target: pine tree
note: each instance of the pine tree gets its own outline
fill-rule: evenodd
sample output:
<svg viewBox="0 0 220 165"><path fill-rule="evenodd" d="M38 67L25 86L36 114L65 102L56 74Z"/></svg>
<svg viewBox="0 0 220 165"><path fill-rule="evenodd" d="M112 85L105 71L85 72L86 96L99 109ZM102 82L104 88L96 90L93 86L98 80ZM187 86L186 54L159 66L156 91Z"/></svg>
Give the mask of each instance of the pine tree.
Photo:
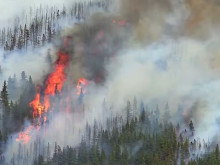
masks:
<svg viewBox="0 0 220 165"><path fill-rule="evenodd" d="M183 145L184 154L187 159L189 156L189 141L190 140L186 139Z"/></svg>
<svg viewBox="0 0 220 165"><path fill-rule="evenodd" d="M4 50L6 50L6 51L10 50L10 47L7 41L6 40Z"/></svg>
<svg viewBox="0 0 220 165"><path fill-rule="evenodd" d="M43 34L42 39L42 45L45 45L46 41L46 37L45 34Z"/></svg>
<svg viewBox="0 0 220 165"><path fill-rule="evenodd" d="M133 111L132 115L135 116L136 116L137 110L137 101L136 97L134 97L133 104Z"/></svg>
<svg viewBox="0 0 220 165"><path fill-rule="evenodd" d="M193 136L195 130L194 129L194 125L191 119L189 126L189 127L191 131Z"/></svg>
<svg viewBox="0 0 220 165"><path fill-rule="evenodd" d="M12 37L11 35L11 44L10 49L11 51L14 50L14 49L16 45L16 37L15 33Z"/></svg>
<svg viewBox="0 0 220 165"><path fill-rule="evenodd" d="M140 116L140 120L141 122L145 122L146 116L144 107L143 110L141 112Z"/></svg>
<svg viewBox="0 0 220 165"><path fill-rule="evenodd" d="M131 110L131 105L130 101L127 101L126 114L127 112L126 116L127 114L127 124L129 124L132 117Z"/></svg>
<svg viewBox="0 0 220 165"><path fill-rule="evenodd" d="M166 103L165 110L163 117L164 123L168 123L168 121L169 121L171 116L170 115L170 111L168 103Z"/></svg>
<svg viewBox="0 0 220 165"><path fill-rule="evenodd" d="M102 162L104 162L106 158L105 152L102 148L100 160Z"/></svg>
<svg viewBox="0 0 220 165"><path fill-rule="evenodd" d="M29 76L29 83L32 84L33 84L33 81L31 76Z"/></svg>
<svg viewBox="0 0 220 165"><path fill-rule="evenodd" d="M219 160L219 148L218 143L215 150L216 161L217 160Z"/></svg>
<svg viewBox="0 0 220 165"><path fill-rule="evenodd" d="M4 83L1 93L1 100L3 104L6 109L9 108L8 94L6 81L4 81Z"/></svg>
<svg viewBox="0 0 220 165"><path fill-rule="evenodd" d="M48 141L47 151L46 155L47 153L46 161L47 159L47 163L49 163L50 159L50 146Z"/></svg>
<svg viewBox="0 0 220 165"><path fill-rule="evenodd" d="M21 75L21 79L22 81L26 81L27 76L26 75L24 71L22 71Z"/></svg>
<svg viewBox="0 0 220 165"><path fill-rule="evenodd" d="M0 142L4 141L3 140L3 136L1 130L0 131Z"/></svg>

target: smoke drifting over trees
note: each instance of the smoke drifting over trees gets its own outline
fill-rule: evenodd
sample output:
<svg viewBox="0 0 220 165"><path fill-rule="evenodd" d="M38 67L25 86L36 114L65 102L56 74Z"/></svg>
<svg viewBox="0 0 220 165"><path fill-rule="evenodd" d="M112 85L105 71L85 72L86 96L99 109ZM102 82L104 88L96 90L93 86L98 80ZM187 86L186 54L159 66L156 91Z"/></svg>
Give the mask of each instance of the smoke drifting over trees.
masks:
<svg viewBox="0 0 220 165"><path fill-rule="evenodd" d="M219 115L219 71L220 67L219 48L220 39L216 35L219 31L219 23L218 18L220 5L217 1L193 0L157 0L122 0L118 1L110 0L101 1L69 2L61 7L42 6L33 10L33 14L19 22L10 28L2 28L0 37L1 55L1 74L2 88L1 92L0 149L0 163L5 164L137 164L219 164Z"/></svg>

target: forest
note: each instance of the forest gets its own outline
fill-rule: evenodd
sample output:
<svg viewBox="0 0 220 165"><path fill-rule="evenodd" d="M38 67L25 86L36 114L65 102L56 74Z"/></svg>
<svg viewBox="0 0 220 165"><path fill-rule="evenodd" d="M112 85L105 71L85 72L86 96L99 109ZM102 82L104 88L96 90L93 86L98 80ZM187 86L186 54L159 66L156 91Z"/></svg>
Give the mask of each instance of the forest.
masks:
<svg viewBox="0 0 220 165"><path fill-rule="evenodd" d="M31 7L20 16L15 17L13 26L1 26L0 31L0 97L0 164L5 165L216 165L220 165L219 137L218 133L220 117L218 113L219 69L218 39L212 35L204 36L192 31L203 23L215 22L216 6L214 2L206 9L207 13L197 13L197 3L184 0L180 6L169 0L154 2L150 0L138 0L136 4L131 0L115 2L115 0L86 0L84 1L73 1L70 5L66 3L61 6L47 6ZM19 65L24 66L25 70L21 70L9 62L15 59L22 59ZM44 65L32 59L40 57ZM197 31L205 34L206 28ZM213 9L213 15L208 14L209 9ZM41 72L43 76L37 77L37 72ZM28 58L33 54L37 55L33 58ZM215 27L209 31L216 31ZM48 68L43 68L46 64Z"/></svg>
<svg viewBox="0 0 220 165"><path fill-rule="evenodd" d="M163 124L159 123L158 117L158 111L151 112L147 111L143 108L139 117L133 117L129 116L131 109L130 101L127 105L127 117L124 122L122 117L117 117L107 120L107 125L108 129L104 130L98 127L96 123L92 126L87 126L87 130L79 146L74 148L69 146L62 148L57 144L55 142L55 147L53 157L43 161L45 158L41 155L35 160L35 164L54 164L83 165L87 164L96 165L98 164L103 165L115 164L116 165L131 165L129 164L146 165L148 164L153 165L169 165L174 164L187 165L204 165L211 164L216 165L220 163L219 156L219 145L216 146L215 150L208 152L208 144L201 144L201 142L196 140L190 141L188 137L184 138L184 131L180 132L178 125L174 126L172 123L168 122L169 108L167 104L166 108L166 112L163 117L164 122ZM189 123L187 130L191 134L194 130L193 123ZM200 158L198 154L201 150L205 151L204 157Z"/></svg>
<svg viewBox="0 0 220 165"><path fill-rule="evenodd" d="M134 98L133 104L128 100L125 111L126 116L117 116L106 120L106 129L103 129L101 125L95 121L93 125L86 124L86 130L81 140L80 144L75 147L68 146L61 148L58 143L53 144L40 142L40 139L36 140L33 145L34 147L29 152L34 154L34 165L59 165L63 164L72 165L84 165L88 164L95 165L115 164L120 165L136 164L167 165L175 164L186 165L205 165L210 164L217 165L220 163L219 156L220 156L218 143L213 150L210 145L204 141L196 140L193 134L196 128L194 128L192 120L182 130L179 124L174 125L169 121L170 113L168 102L164 108L165 113L161 116L158 107L154 110L150 110L147 106L142 106L141 112L138 116L134 115L137 110L137 100ZM24 102L12 104L9 104L6 96L3 104L6 106L7 114L15 117L11 119L6 116L8 120L2 122L15 122L11 124L12 128L4 128L8 131L13 131L13 128L23 120L18 114L29 115L24 112L16 112ZM20 144L18 155L14 155L11 164L21 163L30 158L23 147ZM3 135L1 132L1 147L3 150L4 143L11 139L3 131ZM3 98L7 95L7 86L4 85L0 96ZM30 80L25 82L31 87L26 91L30 91L33 84ZM54 146L54 150L51 157L51 149L49 148ZM4 163L4 157L1 157L1 162ZM39 149L43 147L43 151L40 153Z"/></svg>

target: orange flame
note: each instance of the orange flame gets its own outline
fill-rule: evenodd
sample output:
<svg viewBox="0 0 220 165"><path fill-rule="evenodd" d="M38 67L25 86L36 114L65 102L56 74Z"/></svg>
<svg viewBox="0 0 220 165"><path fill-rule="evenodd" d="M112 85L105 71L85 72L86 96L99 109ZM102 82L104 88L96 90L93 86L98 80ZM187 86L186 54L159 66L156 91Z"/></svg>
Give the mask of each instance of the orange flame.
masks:
<svg viewBox="0 0 220 165"><path fill-rule="evenodd" d="M50 96L54 96L56 92L61 92L61 90L63 86L64 82L66 78L65 70L67 65L68 65L70 59L68 55L68 54L63 53L59 52L58 54L59 58L57 59L54 71L51 73L46 81L46 87L44 91L45 96L44 99L45 111L47 111L50 107Z"/></svg>
<svg viewBox="0 0 220 165"><path fill-rule="evenodd" d="M45 95L44 98L44 108L46 113L49 108L50 106L50 99L49 95Z"/></svg>
<svg viewBox="0 0 220 165"><path fill-rule="evenodd" d="M29 134L30 134L30 132L33 128L33 126L29 126L25 131L21 132L18 134L18 138L16 138L17 143L18 142L22 142L22 144L27 144L30 140L31 138Z"/></svg>
<svg viewBox="0 0 220 165"><path fill-rule="evenodd" d="M34 110L33 115L34 116L39 115L41 118L41 114L44 112L47 112L50 107L50 96L54 96L56 93L57 92L61 92L64 82L66 78L65 70L67 65L68 65L70 59L68 54L66 53L59 52L58 54L58 58L56 61L54 71L50 74L45 82L45 86L43 103L42 105L40 98L41 97L40 92L41 88L37 87L37 93L34 100L31 102L30 102L29 106L33 107Z"/></svg>
<svg viewBox="0 0 220 165"><path fill-rule="evenodd" d="M115 24L118 24L120 26L125 26L127 24L126 20L115 20L115 18L112 22Z"/></svg>
<svg viewBox="0 0 220 165"><path fill-rule="evenodd" d="M34 100L31 102L29 104L30 107L33 107L34 111L33 112L33 116L36 116L38 113L41 117L42 110L43 112L44 106L41 104L40 99L40 90L41 90L39 86L36 87L37 93Z"/></svg>
<svg viewBox="0 0 220 165"><path fill-rule="evenodd" d="M55 95L56 90L58 90L60 92L63 86L64 81L66 77L65 74L65 70L67 65L69 61L69 56L60 52L58 54L59 56L58 61L57 59L55 67L54 72L51 73L46 81L46 88L44 92L45 95Z"/></svg>
<svg viewBox="0 0 220 165"><path fill-rule="evenodd" d="M40 86L36 86L36 95L34 99L34 100L29 103L29 106L33 108L33 116L34 120L36 115L40 117L38 121L36 129L39 130L41 126L41 119L43 119L43 123L45 124L47 120L47 116L45 115L42 116L43 113L47 112L50 107L50 97L55 95L57 92L61 92L62 89L66 78L65 70L68 65L70 58L68 53L58 52L58 58L55 63L55 66L53 71L48 77L45 82L45 88L43 92L44 93L43 98L43 103L41 103L41 90ZM21 142L25 144L29 142L31 137L30 134L31 130L35 127L31 125L24 131L18 134L18 138L16 138L16 141ZM69 38L65 41L64 46L67 47L68 45Z"/></svg>
<svg viewBox="0 0 220 165"><path fill-rule="evenodd" d="M78 81L76 88L77 86L77 95L78 95L82 94L80 93L85 94L86 92L85 86L87 86L89 82L89 81L84 78L80 78Z"/></svg>

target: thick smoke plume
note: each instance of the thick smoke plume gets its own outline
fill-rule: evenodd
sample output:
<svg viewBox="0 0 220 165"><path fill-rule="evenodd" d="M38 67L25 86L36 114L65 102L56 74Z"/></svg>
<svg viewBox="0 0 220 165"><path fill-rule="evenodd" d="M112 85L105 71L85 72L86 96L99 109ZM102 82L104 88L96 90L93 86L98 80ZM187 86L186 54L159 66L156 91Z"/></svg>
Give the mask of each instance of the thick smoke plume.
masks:
<svg viewBox="0 0 220 165"><path fill-rule="evenodd" d="M172 4L170 0L161 0L157 1L149 0L139 0L135 1L129 0L121 0L120 5L119 12L122 17L127 20L132 24L134 29L132 33L133 36L134 34L134 39L137 40L142 41L146 41L150 42L159 39L164 32L168 27L166 27L166 23L168 15L172 12L173 8L172 9Z"/></svg>
<svg viewBox="0 0 220 165"><path fill-rule="evenodd" d="M98 99L93 96L85 95L85 104L89 104L88 107L95 107L102 102L104 98L117 110L121 110L126 100L131 99L135 96L146 103L157 102L163 106L167 101L172 105L173 119L177 121L183 117L185 122L189 122L190 119L195 120L198 128L197 134L206 139L215 137L209 133L217 131L212 131L208 132L204 129L203 122L207 127L218 128L218 116L213 108L217 103L216 99L210 99L218 96L209 87L217 88L219 65L219 48L218 50L219 39L214 34L218 32L217 28L219 25L218 21L213 21L217 18L219 5L215 0L206 5L206 1L174 1L170 0L162 1L140 1L119 1L120 6L115 14L106 15L101 13L95 15L86 23L75 28L68 33L74 39L73 43L74 47L73 56L81 57L83 61L72 60L75 62L82 65L81 74L88 79L95 81L99 74L99 72L103 72L105 79L104 86L91 89L95 94L95 91L102 91L94 96ZM183 105L183 110L181 116L176 116L178 105ZM201 117L209 114L215 118L208 122ZM206 7L204 11L199 11L193 8L199 8L201 5ZM74 77L74 69L70 68L70 77ZM122 20L127 22L124 25L116 24ZM208 28L199 28L203 24ZM195 34L192 29L196 29ZM120 44L114 44L118 41ZM99 103L95 104L97 99Z"/></svg>
<svg viewBox="0 0 220 165"><path fill-rule="evenodd" d="M219 141L216 133L219 131L219 92L220 85L219 77L220 61L219 38L215 37L218 32L219 22L217 18L219 11L219 6L218 1L192 0L194 1L182 0L161 0L157 1L149 0L122 0L119 2L114 2L111 13L97 13L87 19L84 23L80 23L71 28L65 30L61 37L62 41L57 43L62 51L67 51L70 56L70 62L66 71L66 77L65 86L58 98L53 101L57 105L54 109L52 115L48 117L49 123L39 131L34 129L31 134L31 139L27 146L34 142L36 138L41 137L46 142L57 143L62 146L69 145L77 145L80 141L82 134L87 122L92 124L95 118L100 123L104 123L107 117L125 113L124 108L127 100L132 100L135 96L138 101L150 106L153 110L158 104L163 114L163 108L167 102L170 104L172 115L171 121L187 125L190 120L194 120L196 127L195 135L206 140L211 139ZM88 80L89 84L85 95L81 99L77 94L76 84L80 78L84 78ZM8 147L7 155L9 160L12 156L14 151L18 151L18 143L12 140ZM68 44L64 47L63 40L68 37ZM104 100L108 105L107 111L103 106ZM70 105L70 111L66 108L66 104ZM198 10L202 8L205 10Z"/></svg>
<svg viewBox="0 0 220 165"><path fill-rule="evenodd" d="M186 25L185 30L186 34L191 35L194 37L206 37L206 40L209 35L214 33L217 32L217 28L219 27L219 21L218 16L220 13L220 5L219 1L215 0L212 0L208 2L204 0L197 0L199 1L193 0L191 1L189 0L186 1L186 6L190 13L190 14L186 23Z"/></svg>

